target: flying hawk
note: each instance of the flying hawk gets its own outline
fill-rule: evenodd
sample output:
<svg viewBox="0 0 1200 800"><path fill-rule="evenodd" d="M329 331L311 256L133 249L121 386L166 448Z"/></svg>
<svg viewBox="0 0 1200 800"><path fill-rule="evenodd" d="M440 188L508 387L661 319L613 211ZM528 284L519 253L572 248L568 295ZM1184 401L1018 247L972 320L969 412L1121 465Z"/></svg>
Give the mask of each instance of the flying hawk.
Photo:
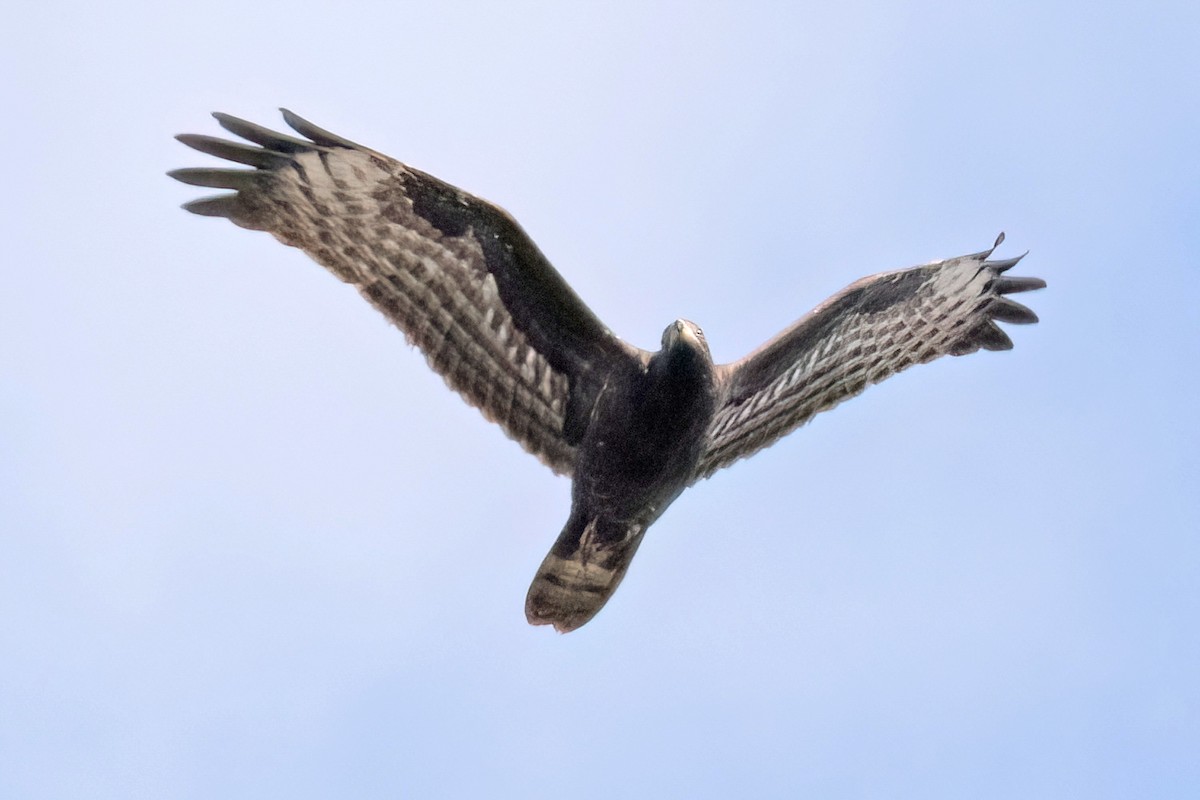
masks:
<svg viewBox="0 0 1200 800"><path fill-rule="evenodd" d="M228 218L241 227L269 232L285 244L298 247L342 280L353 285L418 347L447 384L553 471L573 478L571 516L534 578L526 600L527 620L568 632L588 622L612 596L648 528L689 485L775 442L819 413L912 365L949 355L1012 348L1012 340L994 323L1034 323L1035 313L1003 295L1045 287L1041 279L1002 275L1021 259L989 260L1004 235L983 252L867 277L852 284L749 355L731 364L714 365L702 328L682 318L667 325L658 352L645 351L620 340L585 305L515 221L502 209L402 163L329 132L283 110L284 120L304 138L291 137L221 113L214 115L222 127L253 145L187 133L176 138L192 148L254 169L179 169L169 174L186 184L234 191L185 204L195 214Z"/></svg>

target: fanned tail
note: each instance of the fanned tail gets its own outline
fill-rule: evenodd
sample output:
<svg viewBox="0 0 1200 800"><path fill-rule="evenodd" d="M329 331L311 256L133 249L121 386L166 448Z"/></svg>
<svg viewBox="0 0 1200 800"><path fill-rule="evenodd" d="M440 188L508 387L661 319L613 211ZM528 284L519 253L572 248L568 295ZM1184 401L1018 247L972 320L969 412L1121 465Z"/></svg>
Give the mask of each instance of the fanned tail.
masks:
<svg viewBox="0 0 1200 800"><path fill-rule="evenodd" d="M542 563L530 587L526 602L526 615L530 625L552 624L559 633L567 633L580 627L593 618L613 595L624 576L643 537L646 526L641 524L610 522L574 512L556 542Z"/></svg>

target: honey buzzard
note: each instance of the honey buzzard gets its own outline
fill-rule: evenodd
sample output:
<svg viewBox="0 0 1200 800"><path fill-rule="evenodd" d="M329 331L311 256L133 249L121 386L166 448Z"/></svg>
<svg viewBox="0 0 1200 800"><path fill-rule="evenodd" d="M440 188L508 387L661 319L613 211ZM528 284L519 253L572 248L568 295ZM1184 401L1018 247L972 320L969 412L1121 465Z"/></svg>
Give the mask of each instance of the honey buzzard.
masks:
<svg viewBox="0 0 1200 800"><path fill-rule="evenodd" d="M1034 312L1004 296L1046 286L1041 279L1003 275L1021 259L990 260L993 249L865 278L850 285L749 355L731 364L714 364L701 327L682 318L667 325L658 352L645 351L620 340L591 312L513 219L500 208L402 163L331 133L283 110L284 120L304 138L294 138L224 114L214 115L222 127L251 144L186 133L177 138L192 148L254 169L179 169L169 174L186 184L234 191L185 204L195 214L228 218L241 227L269 232L285 244L298 247L342 280L353 285L418 347L447 384L553 471L573 478L571 515L533 580L525 605L528 621L570 631L590 621L616 590L647 529L689 485L769 445L820 413L906 367L942 356L1012 348L1012 341L995 323L1036 323Z"/></svg>

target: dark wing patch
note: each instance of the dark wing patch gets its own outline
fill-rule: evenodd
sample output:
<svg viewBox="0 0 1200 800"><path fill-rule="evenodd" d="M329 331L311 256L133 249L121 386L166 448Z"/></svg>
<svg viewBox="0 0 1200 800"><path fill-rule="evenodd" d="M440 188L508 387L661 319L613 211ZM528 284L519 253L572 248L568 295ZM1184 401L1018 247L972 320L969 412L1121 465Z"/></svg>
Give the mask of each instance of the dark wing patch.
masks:
<svg viewBox="0 0 1200 800"><path fill-rule="evenodd" d="M721 401L708 432L706 448L693 479L702 478L769 445L818 414L913 364L924 363L942 355L962 355L981 349L1008 350L1013 342L995 323L1029 324L1038 321L1032 310L1001 295L1044 288L1044 280L1002 275L1021 259L987 260L1003 239L1002 233L992 250L862 279L833 297L742 361L718 367Z"/></svg>
<svg viewBox="0 0 1200 800"><path fill-rule="evenodd" d="M616 361L642 358L641 352L617 339L584 304L512 218L501 209L390 158L330 133L284 110L285 119L304 139L288 136L224 114L214 114L223 128L259 146L188 134L177 137L191 148L256 169L179 169L169 174L184 183L236 192L186 203L185 209L201 215L226 217L241 227L270 232L283 243L300 248L342 280L351 284L401 329L451 387L556 472L570 476L592 398Z"/></svg>

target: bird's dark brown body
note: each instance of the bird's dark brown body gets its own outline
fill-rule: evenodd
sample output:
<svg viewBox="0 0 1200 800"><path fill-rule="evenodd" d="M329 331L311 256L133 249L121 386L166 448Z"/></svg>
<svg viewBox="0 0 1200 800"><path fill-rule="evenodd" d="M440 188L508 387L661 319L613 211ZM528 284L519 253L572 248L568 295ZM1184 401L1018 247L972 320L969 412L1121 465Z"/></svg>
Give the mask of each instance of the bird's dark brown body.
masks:
<svg viewBox="0 0 1200 800"><path fill-rule="evenodd" d="M572 489L572 513L530 587L526 604L526 616L532 624L551 624L564 633L591 620L616 589L648 528L691 482L702 452L703 434L711 423L718 399L715 369L702 332L695 324L679 319L665 330L662 349L647 360L644 365L610 377L596 401L592 417L606 420L605 425L589 425L580 445Z"/></svg>
<svg viewBox="0 0 1200 800"><path fill-rule="evenodd" d="M331 133L285 111L284 118L303 138L289 136L223 114L215 115L222 126L253 145L198 135L180 135L186 145L252 169L182 169L170 173L185 183L233 191L185 204L192 213L227 218L242 227L270 232L283 243L300 248L361 294L405 333L449 386L558 474L573 477L571 516L533 581L525 604L528 621L570 631L585 623L612 597L647 529L687 486L775 442L819 413L908 367L943 356L1012 348L1012 342L995 322L1035 323L1033 312L1005 296L1045 286L1041 279L1003 275L1020 259L990 260L1003 235L990 250L860 279L749 355L731 364L714 365L701 330L681 319L667 328L660 351L651 353L619 340L587 307L513 219L499 208L407 165Z"/></svg>

